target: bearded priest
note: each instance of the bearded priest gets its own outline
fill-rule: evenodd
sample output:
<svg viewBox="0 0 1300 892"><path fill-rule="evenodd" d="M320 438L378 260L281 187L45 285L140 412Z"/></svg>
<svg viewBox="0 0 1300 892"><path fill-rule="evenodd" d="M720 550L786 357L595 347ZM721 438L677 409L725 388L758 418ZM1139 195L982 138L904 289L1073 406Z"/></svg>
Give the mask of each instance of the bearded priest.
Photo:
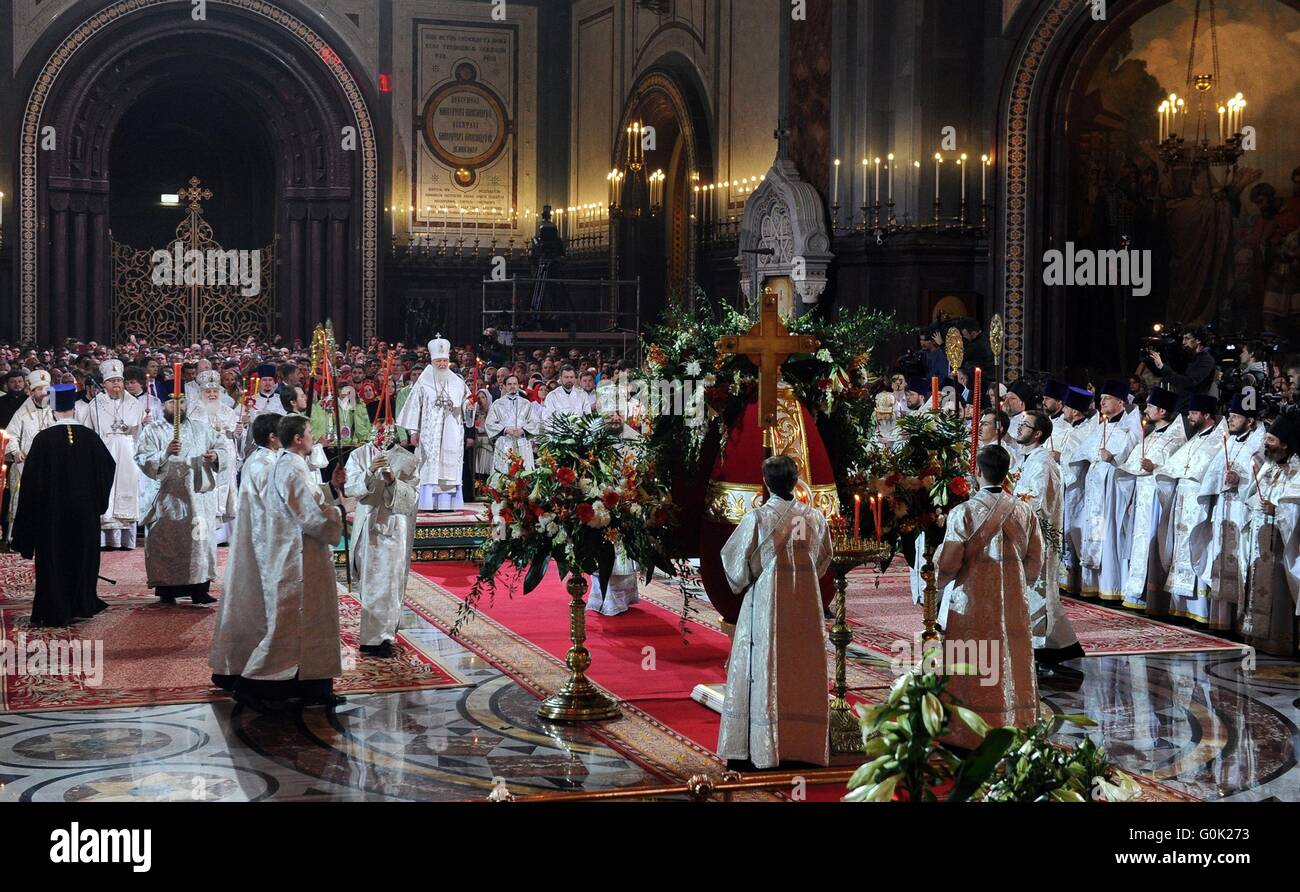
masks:
<svg viewBox="0 0 1300 892"><path fill-rule="evenodd" d="M145 404L125 391L123 362L111 358L100 365L99 370L105 389L88 403L79 403L77 407L78 422L92 429L100 436L116 462L116 476L107 511L101 518L101 547L128 550L136 547L137 525L143 515L140 502L139 470L134 460L137 442L143 423Z"/></svg>
<svg viewBox="0 0 1300 892"><path fill-rule="evenodd" d="M1125 421L1125 402L1128 391L1124 381L1113 379L1105 383L1098 397L1099 415L1088 438L1073 456L1073 464L1087 463L1080 528L1081 533L1079 557L1082 568L1083 595L1095 595L1106 601L1122 601L1123 572L1118 545L1120 536L1116 526L1114 512L1115 497L1114 474L1138 444L1139 437Z"/></svg>
<svg viewBox="0 0 1300 892"><path fill-rule="evenodd" d="M422 373L400 411L395 423L411 432L411 440L417 449L419 492L419 510L447 512L464 505L463 478L465 443L464 414L473 411L475 402L469 394L464 380L450 371L450 343L439 336L428 344L431 363Z"/></svg>
<svg viewBox="0 0 1300 892"><path fill-rule="evenodd" d="M41 368L26 375L30 395L11 418L6 430L5 458L12 460L7 483L10 494L8 528L12 534L14 517L16 513L20 487L20 482L26 459L37 434L54 424L54 416L48 395L51 381L49 373Z"/></svg>
<svg viewBox="0 0 1300 892"><path fill-rule="evenodd" d="M148 587L155 588L162 603L172 604L180 597L188 597L193 604L210 604L216 600L207 593L216 574L217 485L225 456L221 437L206 420L186 416L183 384L163 382L164 420L152 422L141 434L135 460L141 471L160 484L145 509L143 521L146 528L145 561ZM178 440L174 421L179 412L181 420Z"/></svg>

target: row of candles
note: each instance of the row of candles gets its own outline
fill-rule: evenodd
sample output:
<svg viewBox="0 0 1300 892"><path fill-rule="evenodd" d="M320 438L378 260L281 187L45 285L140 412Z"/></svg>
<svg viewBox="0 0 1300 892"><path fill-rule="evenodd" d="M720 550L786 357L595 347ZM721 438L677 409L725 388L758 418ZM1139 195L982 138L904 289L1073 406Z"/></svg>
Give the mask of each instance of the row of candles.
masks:
<svg viewBox="0 0 1300 892"><path fill-rule="evenodd" d="M868 498L868 507L874 524L874 539L878 541L881 537L883 528L883 512L884 496L874 495ZM854 515L853 538L856 542L862 538L860 534L862 498L860 494L854 494Z"/></svg>
<svg viewBox="0 0 1300 892"><path fill-rule="evenodd" d="M870 197L875 205L893 204L895 171L901 166L904 171L908 170L906 165L898 161L892 152L885 157L864 157L861 162L864 206ZM966 152L954 156L952 160L959 170L961 200L965 204L968 184L967 168L973 163ZM987 183L992 157L983 153L980 157L980 205L987 203ZM947 162L942 152L936 152L933 157L934 171L934 201L940 201L943 165ZM840 204L840 196L842 161L838 158L833 161L834 171L832 187L832 206L838 208ZM922 162L916 159L911 166L911 182L904 182L904 186L921 186ZM884 195L882 203L882 179L884 183ZM874 183L873 188L868 188L868 183Z"/></svg>
<svg viewBox="0 0 1300 892"><path fill-rule="evenodd" d="M1158 120L1158 141L1162 143L1169 139L1187 138L1188 106L1186 100L1172 92L1167 99L1162 101L1157 110ZM1219 105L1217 109L1218 125L1218 142L1225 143L1231 138L1241 133L1244 125L1244 110L1247 104L1242 93L1238 93L1224 104Z"/></svg>
<svg viewBox="0 0 1300 892"><path fill-rule="evenodd" d="M766 174L715 183L705 184L697 182L692 185L694 202L694 219L701 225L709 225L721 222L732 222L744 215L744 207L749 195L753 193L765 179ZM692 178L698 180L698 174Z"/></svg>

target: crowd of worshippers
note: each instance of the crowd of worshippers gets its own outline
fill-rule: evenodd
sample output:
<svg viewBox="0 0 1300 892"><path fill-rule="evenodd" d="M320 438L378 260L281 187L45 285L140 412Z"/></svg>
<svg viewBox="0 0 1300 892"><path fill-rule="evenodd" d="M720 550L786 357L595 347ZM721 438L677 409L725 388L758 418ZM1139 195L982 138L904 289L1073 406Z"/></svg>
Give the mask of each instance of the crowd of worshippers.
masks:
<svg viewBox="0 0 1300 892"><path fill-rule="evenodd" d="M1300 579L1300 356L1267 360L1258 344L1241 350L1240 370L1226 379L1210 359L1210 374L1195 371L1204 348L1200 333L1184 337L1187 360L1180 370L1161 374L1156 381L1105 379L1098 385L1075 386L1048 377L1036 386L1021 380L1006 386L991 381L980 399L980 418L974 419L967 370L890 382L877 396L877 435L886 446L897 446L905 436L897 418L937 410L963 414L969 427L978 423L980 447L1000 445L1011 459L1004 487L1039 510L1045 528L1059 535L1060 549L1048 549L1043 572L1030 595L1034 645L1040 664L1050 667L1081 652L1059 602L1059 592L1186 624L1240 641L1268 654L1295 656L1297 648L1297 607ZM922 336L922 351L934 353L938 346L929 334ZM932 379L940 379L937 399Z"/></svg>

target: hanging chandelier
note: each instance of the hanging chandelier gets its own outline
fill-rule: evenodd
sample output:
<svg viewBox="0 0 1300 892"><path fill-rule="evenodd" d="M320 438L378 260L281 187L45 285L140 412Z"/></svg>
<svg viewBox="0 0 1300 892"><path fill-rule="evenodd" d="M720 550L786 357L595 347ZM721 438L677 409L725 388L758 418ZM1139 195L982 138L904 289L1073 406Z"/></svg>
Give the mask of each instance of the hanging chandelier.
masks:
<svg viewBox="0 0 1300 892"><path fill-rule="evenodd" d="M1225 100L1220 99L1222 84L1219 61L1215 0L1197 0L1188 60L1186 97L1171 93L1158 107L1158 138L1160 155L1170 166L1181 167L1235 164L1243 153L1242 142L1246 101L1240 92ZM1212 65L1211 73L1194 73L1197 42L1203 2L1207 2Z"/></svg>

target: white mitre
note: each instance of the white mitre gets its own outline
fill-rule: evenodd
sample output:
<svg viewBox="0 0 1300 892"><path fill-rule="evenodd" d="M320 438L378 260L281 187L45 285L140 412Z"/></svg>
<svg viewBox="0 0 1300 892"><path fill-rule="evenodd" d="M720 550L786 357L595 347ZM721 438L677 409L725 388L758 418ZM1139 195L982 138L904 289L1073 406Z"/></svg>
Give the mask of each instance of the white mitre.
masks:
<svg viewBox="0 0 1300 892"><path fill-rule="evenodd" d="M212 370L201 372L196 376L196 381L201 389L221 389L221 377L219 372Z"/></svg>
<svg viewBox="0 0 1300 892"><path fill-rule="evenodd" d="M124 370L123 363L119 360L113 359L109 359L100 364L99 368L101 379L105 381L111 380L115 378L123 378Z"/></svg>
<svg viewBox="0 0 1300 892"><path fill-rule="evenodd" d="M29 388L45 387L49 387L51 383L51 379L49 374L46 370L38 369L28 374L27 381Z"/></svg>
<svg viewBox="0 0 1300 892"><path fill-rule="evenodd" d="M450 359L450 342L439 335L427 344L430 356L430 360L445 359Z"/></svg>

